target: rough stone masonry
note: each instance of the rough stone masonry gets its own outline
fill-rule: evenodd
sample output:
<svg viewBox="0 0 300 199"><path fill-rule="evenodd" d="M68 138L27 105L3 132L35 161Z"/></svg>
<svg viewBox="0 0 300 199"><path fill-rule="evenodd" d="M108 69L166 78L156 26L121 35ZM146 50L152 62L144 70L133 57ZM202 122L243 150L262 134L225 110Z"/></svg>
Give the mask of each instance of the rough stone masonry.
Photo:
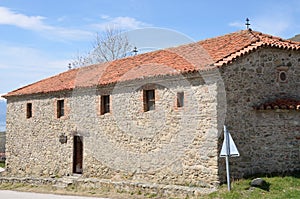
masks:
<svg viewBox="0 0 300 199"><path fill-rule="evenodd" d="M70 92L62 92L49 95L39 95L8 99L7 127L8 131L7 142L7 169L10 175L23 176L63 176L72 174L73 152L73 139L74 135L82 136L84 149L83 160L83 176L90 177L108 178L115 180L128 180L157 183L207 186L218 181L217 152L217 137L218 133L216 119L217 115L216 106L216 84L205 84L198 74L194 74L187 78L177 77L152 80L150 87L155 89L156 100L155 105L155 111L143 112L143 106L141 82L133 82L129 85L123 84L103 89L87 89ZM99 96L110 93L111 101L111 112L103 115L99 114ZM65 99L65 109L66 115L62 118L56 118L56 103L57 99ZM185 105L181 108L176 108L176 93L184 90L185 98ZM33 103L33 117L28 119L25 116L27 102ZM67 136L67 143L61 144L58 139L61 134Z"/></svg>

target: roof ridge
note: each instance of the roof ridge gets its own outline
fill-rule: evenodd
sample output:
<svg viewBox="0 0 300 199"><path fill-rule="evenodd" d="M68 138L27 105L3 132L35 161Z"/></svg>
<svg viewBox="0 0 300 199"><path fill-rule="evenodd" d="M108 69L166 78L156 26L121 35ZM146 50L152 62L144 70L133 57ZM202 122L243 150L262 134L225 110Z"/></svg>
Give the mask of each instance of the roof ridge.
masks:
<svg viewBox="0 0 300 199"><path fill-rule="evenodd" d="M264 33L257 31L250 31L253 32L259 35L259 36L263 36L271 39L276 39L283 42L287 42L291 44L296 44L300 45L300 42L291 40L289 39L285 39L281 37L272 35L270 34ZM261 38L256 36L258 38L261 40Z"/></svg>
<svg viewBox="0 0 300 199"><path fill-rule="evenodd" d="M227 63L226 59L238 53L245 50L245 49L250 47L251 46L256 46L252 44L254 44L260 42L260 38L259 38L252 32L257 32L250 29L248 30L241 30L235 33L240 33L238 34L245 33L250 33L250 43L248 45L244 46L240 49L229 54L216 61L215 65L219 67ZM234 34L234 33L230 33L223 36ZM256 41L251 41L254 37ZM245 53L241 53L241 55L243 55L247 53L246 51ZM233 59L237 58L239 56L235 57L233 56ZM250 48L248 52L251 52L252 48L251 50Z"/></svg>

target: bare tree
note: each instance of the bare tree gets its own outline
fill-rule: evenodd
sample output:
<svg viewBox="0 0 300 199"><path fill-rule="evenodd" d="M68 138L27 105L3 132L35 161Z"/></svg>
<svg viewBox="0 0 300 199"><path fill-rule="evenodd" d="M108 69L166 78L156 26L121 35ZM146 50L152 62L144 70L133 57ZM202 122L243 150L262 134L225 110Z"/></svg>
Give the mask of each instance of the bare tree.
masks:
<svg viewBox="0 0 300 199"><path fill-rule="evenodd" d="M82 55L77 55L72 63L73 67L79 67L93 64L98 63L110 61L122 58L128 56L130 56L132 51L133 47L129 42L127 36L119 29L117 29L113 27L107 27L103 33L97 33L91 51Z"/></svg>
<svg viewBox="0 0 300 199"><path fill-rule="evenodd" d="M69 66L70 70L73 66L74 68L90 65L94 64L97 62L94 59L92 54L90 53L93 51L86 53L82 54L84 53L80 53L78 52L77 54L74 58L72 62L72 63L69 64Z"/></svg>

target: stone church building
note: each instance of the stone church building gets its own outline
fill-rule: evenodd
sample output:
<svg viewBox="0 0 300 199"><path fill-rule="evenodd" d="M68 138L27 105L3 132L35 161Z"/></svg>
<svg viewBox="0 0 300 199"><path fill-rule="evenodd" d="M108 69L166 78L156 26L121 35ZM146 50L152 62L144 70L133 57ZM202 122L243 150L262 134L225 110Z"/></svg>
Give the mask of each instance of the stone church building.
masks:
<svg viewBox="0 0 300 199"><path fill-rule="evenodd" d="M226 125L232 136L240 153L240 157L231 158L232 177L239 178L259 173L284 173L297 171L300 167L300 43L250 30L244 30L222 36L172 48L165 49L138 55L106 63L72 69L57 75L23 87L8 93L4 96L7 100L7 126L6 163L7 173L12 176L63 176L77 174L84 176L120 181L203 186L213 186L225 180L225 160L219 157L223 139L223 125Z"/></svg>

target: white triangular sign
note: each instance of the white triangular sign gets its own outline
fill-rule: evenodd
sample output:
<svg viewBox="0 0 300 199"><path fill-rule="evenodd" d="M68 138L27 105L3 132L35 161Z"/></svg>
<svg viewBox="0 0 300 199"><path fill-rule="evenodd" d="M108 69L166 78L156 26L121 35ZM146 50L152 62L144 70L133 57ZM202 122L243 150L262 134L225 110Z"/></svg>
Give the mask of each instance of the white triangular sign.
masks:
<svg viewBox="0 0 300 199"><path fill-rule="evenodd" d="M228 155L232 157L235 157L240 156L240 155L234 142L229 132L229 130L228 132L225 126L224 127L224 139L220 155L220 157L226 157ZM229 138L229 145L228 145L229 147L227 148L227 138Z"/></svg>

